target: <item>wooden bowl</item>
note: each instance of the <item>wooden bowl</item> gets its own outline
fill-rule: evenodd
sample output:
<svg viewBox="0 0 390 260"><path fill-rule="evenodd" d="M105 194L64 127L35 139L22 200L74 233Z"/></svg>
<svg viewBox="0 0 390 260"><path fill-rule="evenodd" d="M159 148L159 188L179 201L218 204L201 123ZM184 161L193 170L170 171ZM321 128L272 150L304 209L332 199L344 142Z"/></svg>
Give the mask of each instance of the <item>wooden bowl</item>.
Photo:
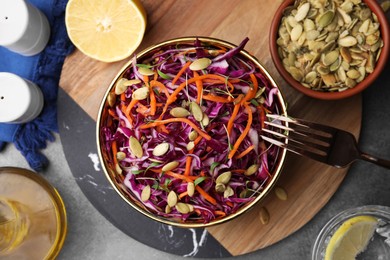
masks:
<svg viewBox="0 0 390 260"><path fill-rule="evenodd" d="M294 5L294 0L286 0L279 7L276 12L270 28L270 40L269 45L272 58L277 69L282 76L287 82L290 85L297 90L308 96L319 99L328 100L333 100L346 98L358 94L371 85L380 74L384 68L388 59L390 48L390 27L385 15L378 3L374 0L363 0L363 1L377 17L380 24L380 31L383 42L383 46L379 58L376 63L374 71L366 76L365 78L354 86L343 91L332 92L315 90L304 86L299 81L295 80L285 68L279 54L277 42L279 32L279 28L285 9ZM338 47L338 43L336 41L336 47Z"/></svg>

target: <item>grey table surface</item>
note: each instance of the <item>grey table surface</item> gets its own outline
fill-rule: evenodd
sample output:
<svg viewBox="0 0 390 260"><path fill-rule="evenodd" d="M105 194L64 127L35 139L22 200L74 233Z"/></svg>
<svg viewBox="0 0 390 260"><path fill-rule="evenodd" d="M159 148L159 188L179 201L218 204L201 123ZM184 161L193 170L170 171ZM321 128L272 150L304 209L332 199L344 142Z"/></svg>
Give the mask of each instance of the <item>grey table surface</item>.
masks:
<svg viewBox="0 0 390 260"><path fill-rule="evenodd" d="M47 148L42 152L50 159L50 166L44 171L39 173L58 189L66 205L68 220L68 231L65 243L58 259L184 259L184 257L163 252L145 245L128 236L115 227L100 214L87 199L77 184L71 172L64 154L60 135L56 134L55 142L49 143ZM390 206L390 171L375 165L360 161L353 164L340 187L325 207L308 223L302 228L285 239L267 248L248 254L231 258L243 260L260 259L310 259L311 248L318 233L323 225L333 216L344 209L364 205L379 205ZM379 155L384 158L390 158L390 74L390 68L389 64L381 76L374 85L363 93L363 109L361 134L359 140L359 145L365 152ZM8 145L0 154L0 166L8 166L28 168L26 161L13 145Z"/></svg>

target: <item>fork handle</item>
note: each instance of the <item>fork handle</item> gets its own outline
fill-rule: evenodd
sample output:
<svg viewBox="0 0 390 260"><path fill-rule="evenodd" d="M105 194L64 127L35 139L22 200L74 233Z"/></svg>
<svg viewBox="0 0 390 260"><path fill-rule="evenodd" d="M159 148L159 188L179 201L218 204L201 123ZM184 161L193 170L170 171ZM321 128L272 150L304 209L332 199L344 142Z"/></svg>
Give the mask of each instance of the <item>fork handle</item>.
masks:
<svg viewBox="0 0 390 260"><path fill-rule="evenodd" d="M361 159L365 160L366 161L371 162L375 164L379 165L388 169L390 169L390 161L388 160L377 158L368 154L364 153L361 153Z"/></svg>

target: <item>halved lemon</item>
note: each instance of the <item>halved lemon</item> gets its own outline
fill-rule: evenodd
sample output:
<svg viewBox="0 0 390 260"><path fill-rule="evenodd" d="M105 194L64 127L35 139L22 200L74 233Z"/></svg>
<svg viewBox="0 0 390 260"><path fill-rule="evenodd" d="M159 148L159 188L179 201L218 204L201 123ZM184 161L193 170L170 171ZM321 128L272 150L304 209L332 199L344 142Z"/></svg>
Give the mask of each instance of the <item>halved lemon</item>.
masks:
<svg viewBox="0 0 390 260"><path fill-rule="evenodd" d="M146 13L144 8L139 0L69 0L66 9L65 21L68 34L74 45L82 52L86 55L97 60L107 62L112 62L122 60L128 57L135 51L142 41L146 27Z"/></svg>
<svg viewBox="0 0 390 260"><path fill-rule="evenodd" d="M337 260L341 259L350 260L348 259L354 260L358 254L365 250L370 241L374 234L376 228L378 224L378 220L374 217L370 216L357 216L349 219L344 222L336 231L331 238L326 248L325 255L325 260Z"/></svg>

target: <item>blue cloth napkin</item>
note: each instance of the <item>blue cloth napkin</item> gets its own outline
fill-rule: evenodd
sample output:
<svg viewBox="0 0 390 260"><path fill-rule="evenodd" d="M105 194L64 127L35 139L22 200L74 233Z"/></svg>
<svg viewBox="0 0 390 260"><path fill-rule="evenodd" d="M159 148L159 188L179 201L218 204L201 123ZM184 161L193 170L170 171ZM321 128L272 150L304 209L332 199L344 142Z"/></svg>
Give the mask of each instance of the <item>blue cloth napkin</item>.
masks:
<svg viewBox="0 0 390 260"><path fill-rule="evenodd" d="M51 35L48 44L42 52L32 57L26 57L12 52L0 46L0 72L11 72L35 83L41 88L44 98L44 107L40 115L32 121L24 124L10 124L0 123L0 151L5 147L6 143L13 143L18 150L23 154L32 169L36 171L40 171L48 165L48 160L40 151L46 147L48 141L54 141L53 132L58 132L57 119L57 110L56 105L58 89L58 85L63 64L66 57L74 49L68 37L65 25L65 10L68 0L29 0L30 3L42 11L48 19L51 29Z"/></svg>

